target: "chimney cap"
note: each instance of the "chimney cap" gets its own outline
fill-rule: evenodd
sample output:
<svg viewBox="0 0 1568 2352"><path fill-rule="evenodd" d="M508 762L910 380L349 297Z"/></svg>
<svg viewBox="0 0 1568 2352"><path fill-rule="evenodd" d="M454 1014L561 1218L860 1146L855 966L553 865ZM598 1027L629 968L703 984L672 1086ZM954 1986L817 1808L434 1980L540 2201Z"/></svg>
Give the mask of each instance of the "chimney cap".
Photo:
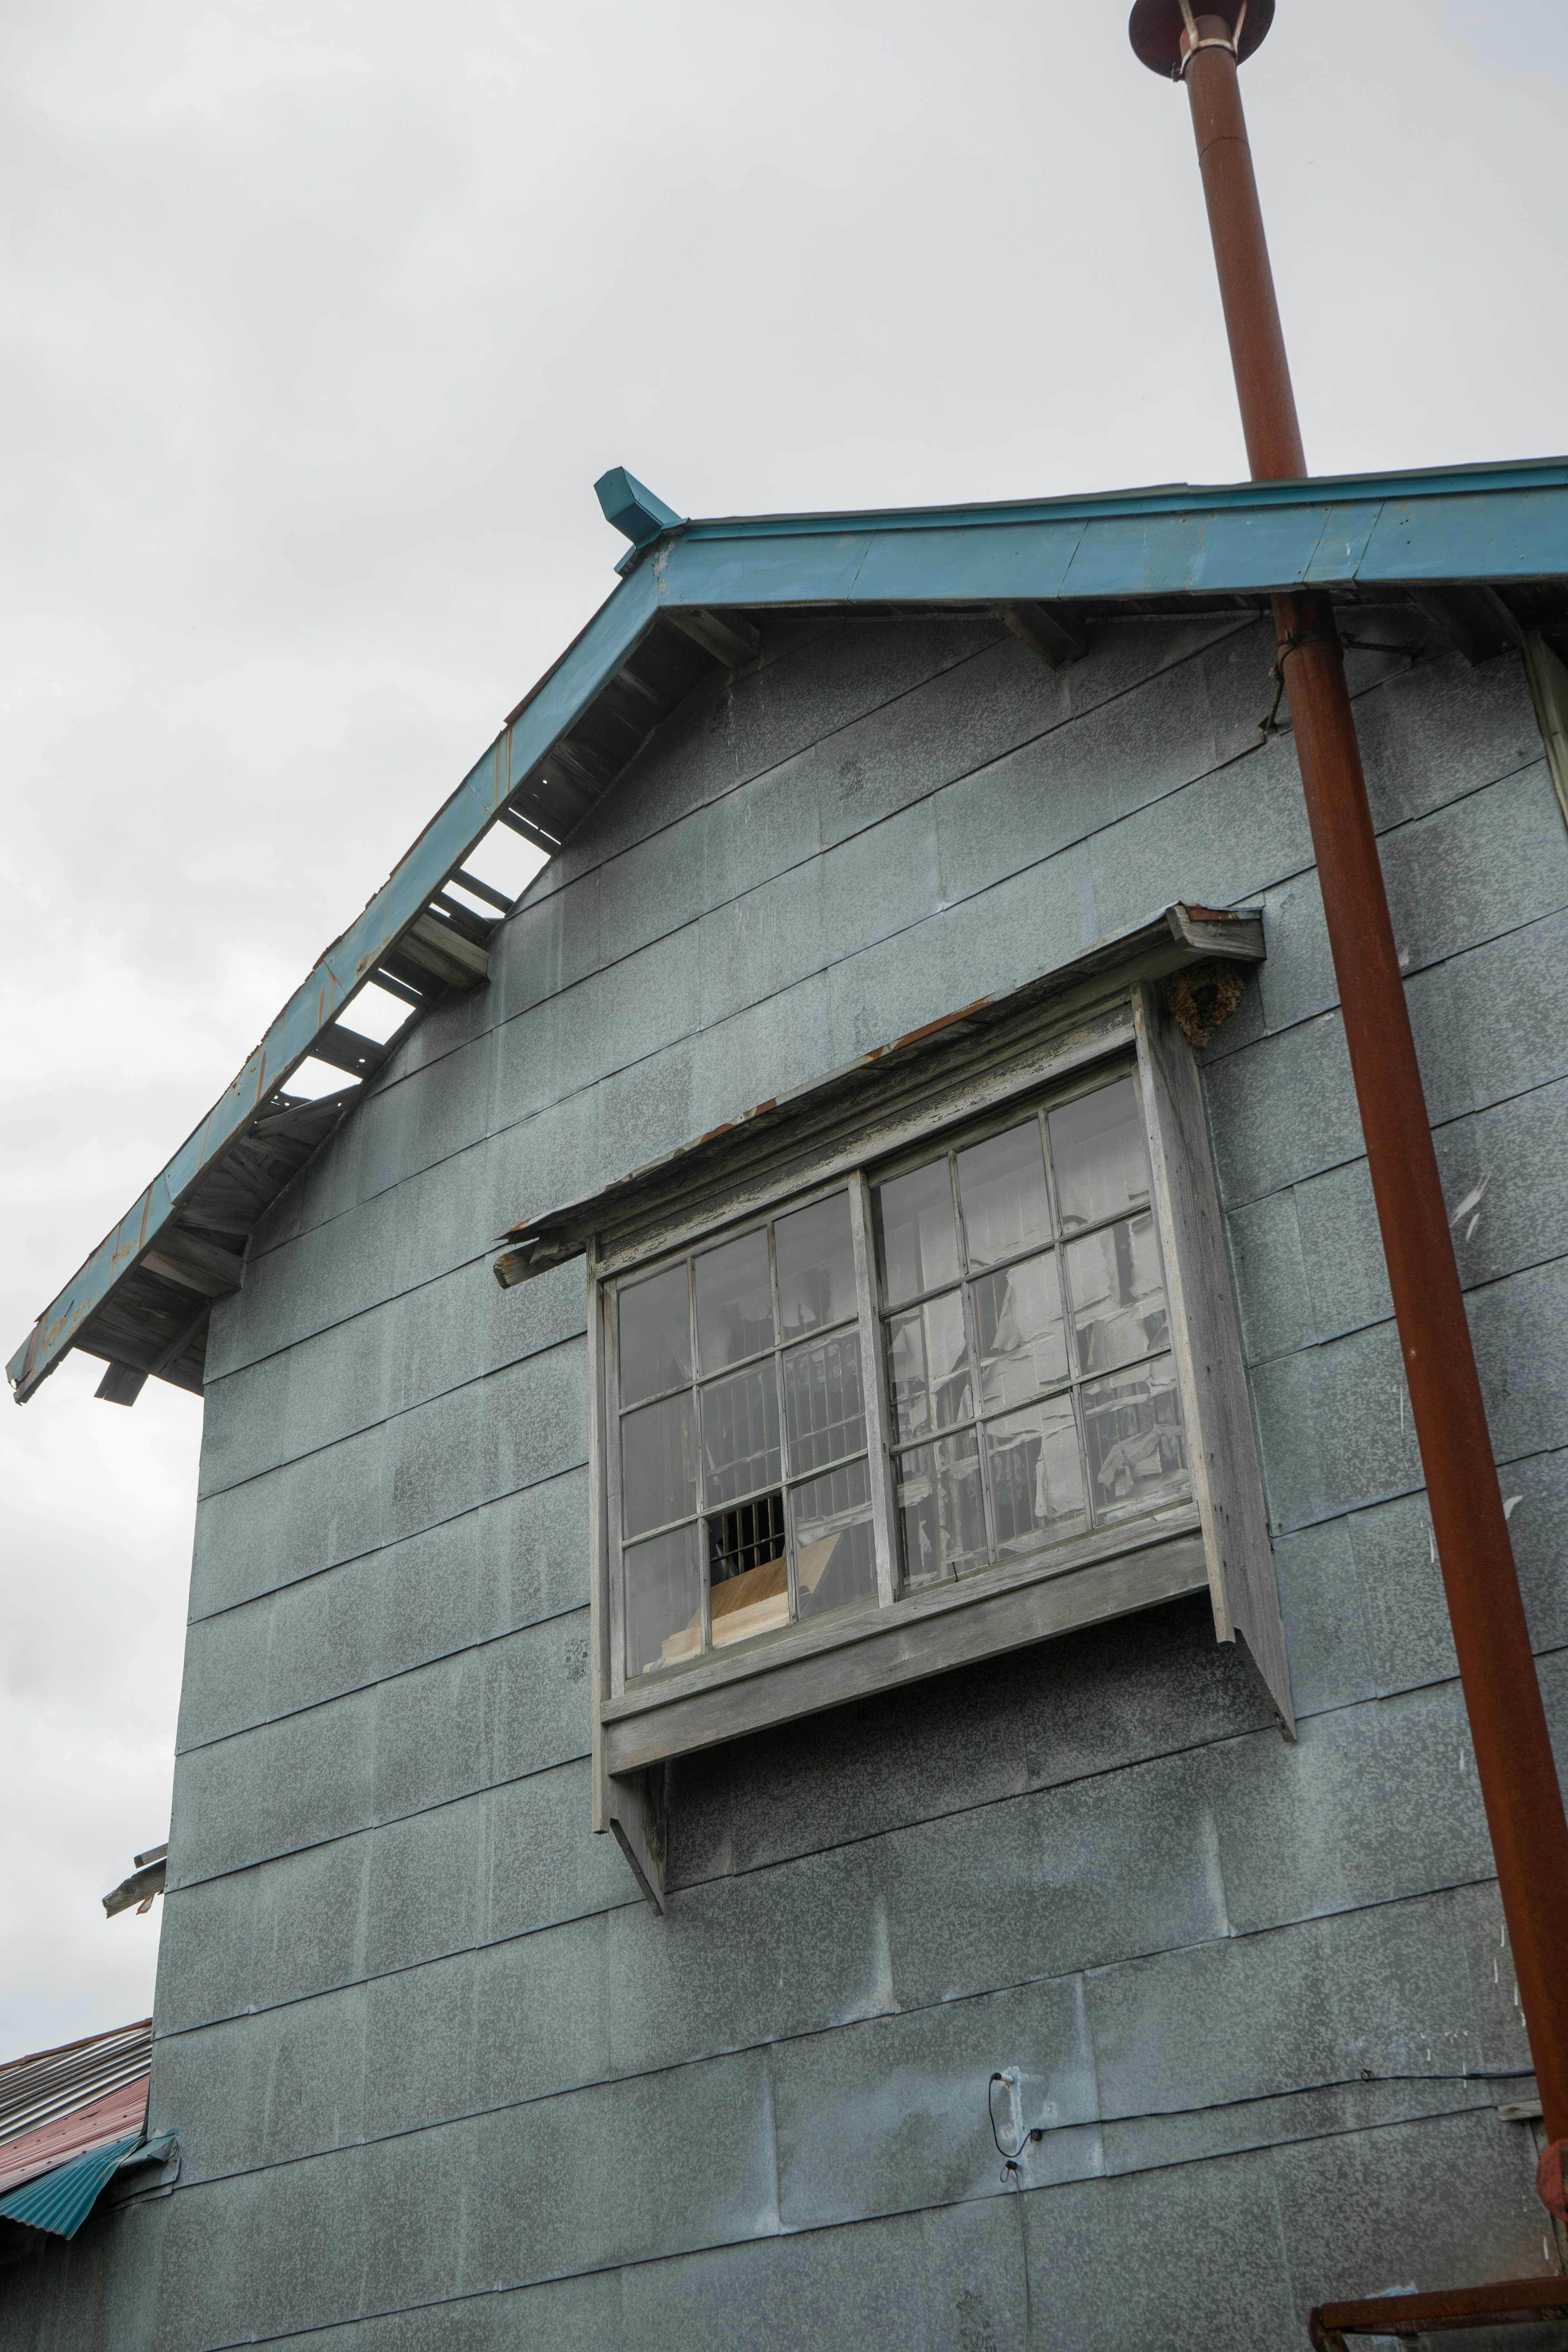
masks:
<svg viewBox="0 0 1568 2352"><path fill-rule="evenodd" d="M1150 69L1173 79L1181 78L1184 14L1181 0L1135 0L1129 24L1130 39L1135 54ZM1261 45L1270 29L1275 11L1275 0L1247 0L1237 46L1238 62L1245 62ZM1223 0L1220 5L1204 8L1197 0L1191 0L1194 14L1218 14L1234 26L1237 13L1236 0Z"/></svg>

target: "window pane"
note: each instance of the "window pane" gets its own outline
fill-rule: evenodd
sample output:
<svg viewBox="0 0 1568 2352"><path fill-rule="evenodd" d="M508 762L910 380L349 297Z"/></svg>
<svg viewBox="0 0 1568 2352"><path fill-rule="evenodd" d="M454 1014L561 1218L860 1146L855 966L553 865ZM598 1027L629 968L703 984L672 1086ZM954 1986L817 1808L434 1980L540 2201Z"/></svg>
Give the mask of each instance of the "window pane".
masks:
<svg viewBox="0 0 1568 2352"><path fill-rule="evenodd" d="M1065 1396L986 1425L986 1440L999 1555L1006 1559L1082 1532L1088 1527L1081 1464L1071 1402Z"/></svg>
<svg viewBox="0 0 1568 2352"><path fill-rule="evenodd" d="M791 1475L822 1468L865 1449L866 1440L861 1389L860 1335L857 1326L785 1358L784 1363L784 1413L788 1435Z"/></svg>
<svg viewBox="0 0 1568 2352"><path fill-rule="evenodd" d="M1129 1076L1051 1111L1048 1119L1052 1155L1064 1231L1069 1231L1147 1203L1151 1195L1146 1145L1133 1083Z"/></svg>
<svg viewBox="0 0 1568 2352"><path fill-rule="evenodd" d="M1055 1252L975 1281L973 1294L979 1349L982 1411L986 1412L1023 1402L1047 1388L1062 1384L1068 1377L1068 1355Z"/></svg>
<svg viewBox="0 0 1568 2352"><path fill-rule="evenodd" d="M701 1650L700 1533L695 1524L640 1545L628 1547L624 1555L626 1602L626 1668L628 1677L698 1657Z"/></svg>
<svg viewBox="0 0 1568 2352"><path fill-rule="evenodd" d="M624 1416L621 1426L624 1532L630 1537L692 1515L696 1507L694 1455L690 1399L684 1393Z"/></svg>
<svg viewBox="0 0 1568 2352"><path fill-rule="evenodd" d="M1094 1383L1082 1391L1094 1517L1102 1524L1152 1512L1188 1498L1191 1489L1172 1358L1163 1357L1134 1372Z"/></svg>
<svg viewBox="0 0 1568 2352"><path fill-rule="evenodd" d="M902 1528L907 1584L914 1588L984 1565L987 1556L977 1442L973 1429L901 1455L898 1464L898 1499Z"/></svg>
<svg viewBox="0 0 1568 2352"><path fill-rule="evenodd" d="M921 1437L973 1415L973 1388L969 1370L961 1293L955 1291L904 1316L891 1318L888 1327L895 1419L900 1440Z"/></svg>
<svg viewBox="0 0 1568 2352"><path fill-rule="evenodd" d="M622 1404L632 1404L690 1381L690 1339L687 1266L684 1263L646 1281L624 1288L619 1295L618 1320L620 1394Z"/></svg>
<svg viewBox="0 0 1568 2352"><path fill-rule="evenodd" d="M783 1496L776 1492L710 1518L708 1525L710 1588L710 1607L712 1641L716 1648L789 1622Z"/></svg>
<svg viewBox="0 0 1568 2352"><path fill-rule="evenodd" d="M702 1372L710 1373L743 1360L773 1344L773 1325L766 1233L760 1230L698 1257L695 1262L698 1343Z"/></svg>
<svg viewBox="0 0 1568 2352"><path fill-rule="evenodd" d="M958 1275L957 1241L948 1163L945 1157L877 1189L879 1249L887 1304L895 1304L955 1280Z"/></svg>
<svg viewBox="0 0 1568 2352"><path fill-rule="evenodd" d="M1079 1372L1097 1373L1136 1360L1169 1344L1168 1319L1161 1265L1152 1217L1147 1214L1103 1229L1067 1245L1068 1277L1072 1297Z"/></svg>
<svg viewBox="0 0 1568 2352"><path fill-rule="evenodd" d="M794 1490L790 1502L795 1553L798 1616L803 1619L876 1598L877 1581L868 1471L862 1460Z"/></svg>
<svg viewBox="0 0 1568 2352"><path fill-rule="evenodd" d="M858 1313L847 1193L840 1192L777 1222L773 1229L782 1337L786 1341L803 1333L848 1319Z"/></svg>
<svg viewBox="0 0 1568 2352"><path fill-rule="evenodd" d="M772 1360L748 1372L708 1387L700 1395L704 1507L710 1509L782 1483L779 1413L774 1368Z"/></svg>
<svg viewBox="0 0 1568 2352"><path fill-rule="evenodd" d="M974 1271L1037 1248L1051 1239L1051 1224L1038 1124L1032 1117L1027 1123L959 1153L956 1160L969 1266Z"/></svg>

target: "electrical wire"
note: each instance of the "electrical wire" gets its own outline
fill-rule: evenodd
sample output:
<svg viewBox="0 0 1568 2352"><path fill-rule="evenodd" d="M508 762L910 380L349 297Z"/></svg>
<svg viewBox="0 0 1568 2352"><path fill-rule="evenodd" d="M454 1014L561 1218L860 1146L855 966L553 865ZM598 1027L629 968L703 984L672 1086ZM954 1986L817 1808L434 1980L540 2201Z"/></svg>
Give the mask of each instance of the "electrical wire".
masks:
<svg viewBox="0 0 1568 2352"><path fill-rule="evenodd" d="M1359 2074L1196 2105L1082 2118L1083 2125L1105 2125L1189 2117L1287 2098L1368 2084L1458 2084L1533 2081L1533 2068L1472 2069L1457 2073L1380 2074L1363 2068ZM1017 2159L1026 2147L1047 2137L1050 2130L1080 2127L1068 2125L1032 2127L1025 2134L1018 2149L1010 2156L998 2133L992 2091L994 2085L1009 2078L998 2070L988 2078L987 2103L994 2144L1009 2172L1018 2174Z"/></svg>

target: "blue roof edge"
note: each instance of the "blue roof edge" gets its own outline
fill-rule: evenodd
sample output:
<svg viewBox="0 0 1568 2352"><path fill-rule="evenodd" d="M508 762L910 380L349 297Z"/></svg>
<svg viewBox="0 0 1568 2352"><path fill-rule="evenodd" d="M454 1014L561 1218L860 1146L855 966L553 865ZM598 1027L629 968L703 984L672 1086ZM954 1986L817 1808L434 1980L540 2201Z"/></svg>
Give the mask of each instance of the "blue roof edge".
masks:
<svg viewBox="0 0 1568 2352"><path fill-rule="evenodd" d="M243 1133L495 821L500 808L547 757L663 612L741 607L1059 601L1263 593L1291 588L1476 583L1568 576L1568 457L1401 473L1220 486L1163 485L1139 490L989 505L691 520L651 544L523 701L348 930L327 950L208 1115L47 1307L5 1369L18 1402L26 1402L69 1348L89 1317L172 1219L207 1168Z"/></svg>

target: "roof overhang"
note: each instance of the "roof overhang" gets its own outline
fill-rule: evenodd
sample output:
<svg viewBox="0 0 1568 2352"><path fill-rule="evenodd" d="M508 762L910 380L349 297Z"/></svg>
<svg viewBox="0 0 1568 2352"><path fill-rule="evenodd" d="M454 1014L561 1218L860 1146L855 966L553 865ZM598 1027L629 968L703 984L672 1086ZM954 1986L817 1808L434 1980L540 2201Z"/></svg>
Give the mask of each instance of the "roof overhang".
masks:
<svg viewBox="0 0 1568 2352"><path fill-rule="evenodd" d="M570 835L692 686L717 665L743 666L770 614L827 609L853 616L991 608L1052 664L1073 658L1093 620L1164 610L1264 610L1270 593L1310 586L1363 602L1410 598L1476 657L1568 623L1568 460L1206 488L1175 485L1106 496L946 509L696 520L673 525L634 554L618 588L523 701L354 923L327 950L204 1121L47 1307L6 1370L24 1402L73 1346L110 1361L102 1394L128 1402L149 1375L201 1389L207 1301L237 1285L247 1233L353 1100L353 1089L310 1105L289 1097L289 1077L311 1055L363 1080L386 1055L344 1021L357 990L375 979L407 999L411 1018L445 989L485 979L487 929L447 893L492 825L502 822L550 850Z"/></svg>

